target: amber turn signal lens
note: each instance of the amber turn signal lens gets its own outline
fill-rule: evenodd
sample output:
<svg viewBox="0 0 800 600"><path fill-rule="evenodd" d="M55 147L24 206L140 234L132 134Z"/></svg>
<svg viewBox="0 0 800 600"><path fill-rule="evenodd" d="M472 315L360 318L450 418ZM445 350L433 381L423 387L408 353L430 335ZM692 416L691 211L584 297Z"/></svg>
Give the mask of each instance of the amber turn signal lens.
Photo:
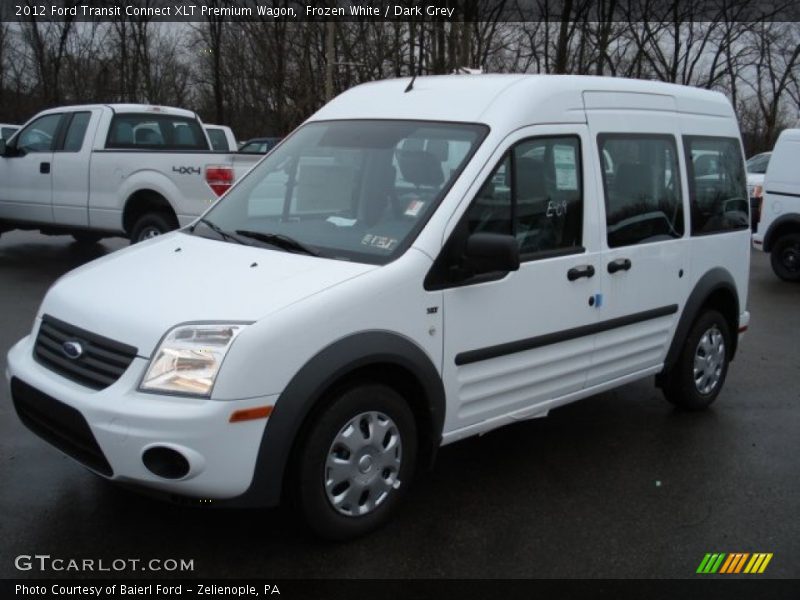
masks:
<svg viewBox="0 0 800 600"><path fill-rule="evenodd" d="M263 406L254 408L238 410L231 414L229 421L231 423L268 418L271 414L273 407L271 406Z"/></svg>

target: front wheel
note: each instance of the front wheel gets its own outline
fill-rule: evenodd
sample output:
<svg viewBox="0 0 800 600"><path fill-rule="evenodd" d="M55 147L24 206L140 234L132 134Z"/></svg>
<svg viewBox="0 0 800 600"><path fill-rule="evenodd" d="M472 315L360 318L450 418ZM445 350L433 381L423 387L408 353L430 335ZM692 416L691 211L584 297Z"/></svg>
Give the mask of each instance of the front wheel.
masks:
<svg viewBox="0 0 800 600"><path fill-rule="evenodd" d="M731 335L729 326L722 314L714 310L708 310L700 315L689 332L677 362L665 376L663 390L668 400L677 406L689 410L701 410L707 408L717 397L724 383L727 374L731 343Z"/></svg>
<svg viewBox="0 0 800 600"><path fill-rule="evenodd" d="M800 281L800 234L795 233L781 236L773 245L770 256L772 268L775 274L781 279L785 281L797 282Z"/></svg>
<svg viewBox="0 0 800 600"><path fill-rule="evenodd" d="M158 236L168 232L178 227L172 223L168 216L162 213L155 212L145 214L137 219L131 229L130 239L132 244L138 243Z"/></svg>
<svg viewBox="0 0 800 600"><path fill-rule="evenodd" d="M393 389L383 385L370 383L355 386L340 394L313 422L298 455L297 464L297 494L304 519L314 533L324 538L335 540L353 539L382 526L391 516L409 485L414 470L417 451L417 436L414 418L404 398Z"/></svg>

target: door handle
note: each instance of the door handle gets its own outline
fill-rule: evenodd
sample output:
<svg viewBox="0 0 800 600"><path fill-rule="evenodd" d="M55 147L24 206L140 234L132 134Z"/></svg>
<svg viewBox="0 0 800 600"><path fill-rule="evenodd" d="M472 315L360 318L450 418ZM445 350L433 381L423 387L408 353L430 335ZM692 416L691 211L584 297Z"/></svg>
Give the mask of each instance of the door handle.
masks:
<svg viewBox="0 0 800 600"><path fill-rule="evenodd" d="M613 261L609 263L607 268L609 273L612 274L622 270L626 271L631 269L632 264L629 258L621 258Z"/></svg>
<svg viewBox="0 0 800 600"><path fill-rule="evenodd" d="M590 278L595 274L595 268L591 265L584 265L571 268L567 273L567 277L569 281L574 281L578 279L583 277Z"/></svg>
<svg viewBox="0 0 800 600"><path fill-rule="evenodd" d="M40 173L43 174L49 174L51 169L51 166L49 162L44 162L40 163Z"/></svg>

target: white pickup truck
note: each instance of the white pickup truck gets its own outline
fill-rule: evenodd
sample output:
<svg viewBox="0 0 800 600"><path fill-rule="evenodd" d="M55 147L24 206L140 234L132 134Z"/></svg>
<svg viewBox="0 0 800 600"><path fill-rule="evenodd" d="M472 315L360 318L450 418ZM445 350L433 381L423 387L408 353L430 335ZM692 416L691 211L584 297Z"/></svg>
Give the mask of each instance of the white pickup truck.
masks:
<svg viewBox="0 0 800 600"><path fill-rule="evenodd" d="M203 212L261 157L241 154L212 152L203 124L195 113L183 109L131 104L64 106L41 112L29 121L9 140L0 140L0 233L15 229L34 229L52 235L71 234L79 243L93 243L105 237L124 236L137 242L187 224Z"/></svg>

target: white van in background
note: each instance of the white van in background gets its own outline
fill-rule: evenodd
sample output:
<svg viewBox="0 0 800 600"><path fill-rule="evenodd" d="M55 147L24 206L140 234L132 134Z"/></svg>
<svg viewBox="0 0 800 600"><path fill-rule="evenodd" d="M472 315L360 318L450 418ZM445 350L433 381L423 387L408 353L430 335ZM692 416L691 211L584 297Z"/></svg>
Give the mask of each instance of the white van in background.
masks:
<svg viewBox="0 0 800 600"><path fill-rule="evenodd" d="M764 180L764 190L756 232L753 236L753 246L770 254L771 263L774 273L782 280L800 282L800 129L787 129L780 134L772 153Z"/></svg>
<svg viewBox="0 0 800 600"><path fill-rule="evenodd" d="M7 371L16 412L30 429L101 476L197 505L266 506L288 497L316 533L336 540L361 535L386 522L407 489L417 467L430 464L439 446L522 420L543 417L555 408L652 375L671 403L688 410L706 409L718 396L748 320L747 301L750 241L744 161L737 122L729 102L717 92L647 81L573 76L481 75L388 80L354 87L324 106L271 152L191 227L102 258L64 276L47 292L30 334L9 350Z"/></svg>

